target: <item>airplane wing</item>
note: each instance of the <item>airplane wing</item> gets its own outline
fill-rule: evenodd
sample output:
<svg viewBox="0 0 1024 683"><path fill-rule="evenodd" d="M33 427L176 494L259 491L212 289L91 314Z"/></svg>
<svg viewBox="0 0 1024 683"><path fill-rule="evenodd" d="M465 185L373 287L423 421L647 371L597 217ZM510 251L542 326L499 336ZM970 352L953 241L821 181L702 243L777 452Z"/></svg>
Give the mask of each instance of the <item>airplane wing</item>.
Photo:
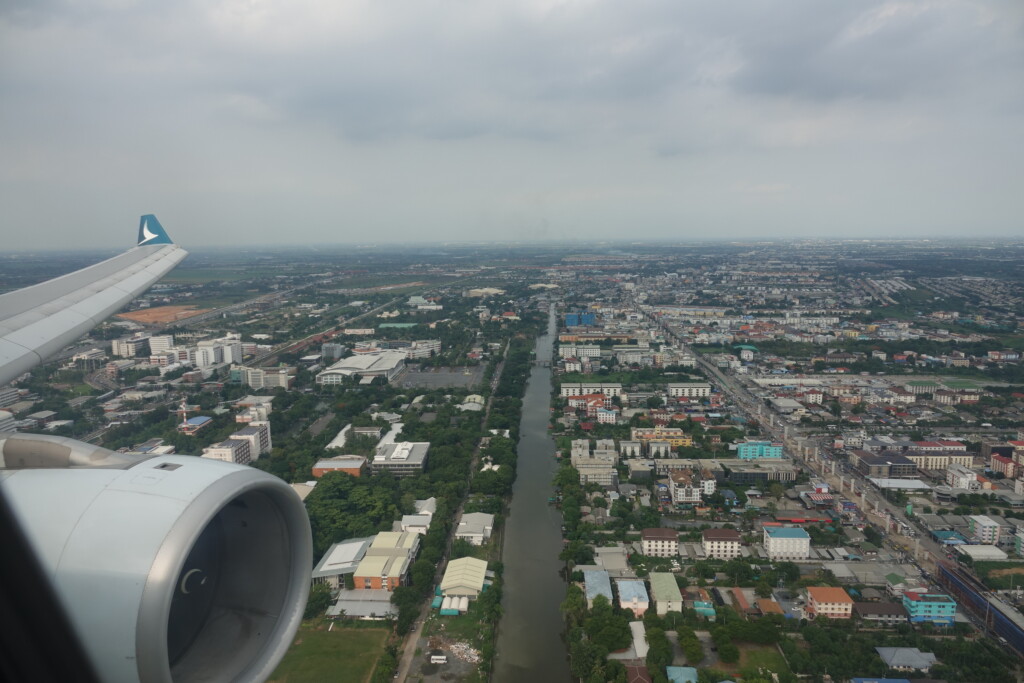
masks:
<svg viewBox="0 0 1024 683"><path fill-rule="evenodd" d="M20 290L0 295L0 385L6 384L58 352L142 293L187 257L187 252L173 243L154 215L141 216L137 246L115 257L69 274Z"/></svg>

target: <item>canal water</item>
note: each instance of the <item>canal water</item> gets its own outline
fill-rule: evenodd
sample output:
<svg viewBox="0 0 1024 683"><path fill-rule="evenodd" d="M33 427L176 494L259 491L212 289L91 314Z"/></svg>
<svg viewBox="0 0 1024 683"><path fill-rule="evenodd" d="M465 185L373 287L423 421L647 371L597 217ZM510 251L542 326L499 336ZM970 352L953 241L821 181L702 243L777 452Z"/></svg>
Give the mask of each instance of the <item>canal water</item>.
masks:
<svg viewBox="0 0 1024 683"><path fill-rule="evenodd" d="M517 473L509 514L505 522L503 557L504 568L503 607L504 613L500 621L493 678L496 683L564 683L570 679L566 648L562 638L563 622L559 608L565 594L566 584L560 573L563 565L557 558L562 549L560 512L547 501L553 494L552 480L557 470L557 462L554 458L555 445L548 429L550 413L551 368L536 365L532 368L524 400L518 448ZM551 311L546 333L537 338L536 357L538 361L550 361L555 330L554 310Z"/></svg>

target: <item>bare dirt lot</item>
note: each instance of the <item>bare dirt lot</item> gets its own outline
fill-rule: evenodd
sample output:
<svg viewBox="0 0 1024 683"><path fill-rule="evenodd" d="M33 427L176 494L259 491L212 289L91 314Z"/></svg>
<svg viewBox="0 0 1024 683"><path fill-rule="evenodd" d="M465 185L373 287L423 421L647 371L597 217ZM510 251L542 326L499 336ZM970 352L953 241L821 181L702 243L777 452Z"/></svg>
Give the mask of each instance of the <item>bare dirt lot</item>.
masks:
<svg viewBox="0 0 1024 683"><path fill-rule="evenodd" d="M212 309L199 309L191 305L174 305L142 309L116 315L117 317L145 324L160 324L172 322L206 312Z"/></svg>
<svg viewBox="0 0 1024 683"><path fill-rule="evenodd" d="M994 569L988 572L988 576L997 577L1024 574L1024 565L1018 567Z"/></svg>

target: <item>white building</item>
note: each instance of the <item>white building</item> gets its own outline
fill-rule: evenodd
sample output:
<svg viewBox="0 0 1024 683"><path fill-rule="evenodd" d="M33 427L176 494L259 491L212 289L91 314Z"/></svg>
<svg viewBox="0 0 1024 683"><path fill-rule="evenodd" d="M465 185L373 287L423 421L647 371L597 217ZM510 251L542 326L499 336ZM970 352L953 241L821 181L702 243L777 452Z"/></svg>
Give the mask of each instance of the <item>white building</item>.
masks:
<svg viewBox="0 0 1024 683"><path fill-rule="evenodd" d="M230 435L228 439L236 439L249 441L250 447L250 452L254 459L258 459L260 455L271 452L272 446L270 427L270 423L266 421L258 421L256 422L251 422L245 427Z"/></svg>
<svg viewBox="0 0 1024 683"><path fill-rule="evenodd" d="M113 340L112 345L112 355L124 358L133 358L137 356L148 355L149 336L136 336L130 338Z"/></svg>
<svg viewBox="0 0 1024 683"><path fill-rule="evenodd" d="M222 364L224 361L223 347L215 342L209 341L201 341L196 348L195 361L195 366L202 368Z"/></svg>
<svg viewBox="0 0 1024 683"><path fill-rule="evenodd" d="M764 527L764 533L763 544L770 560L803 560L809 558L810 548L810 536L804 529L797 527Z"/></svg>
<svg viewBox="0 0 1024 683"><path fill-rule="evenodd" d="M949 465L946 471L946 483L953 488L957 489L978 490L981 488L977 474L968 468L960 464L954 463Z"/></svg>
<svg viewBox="0 0 1024 683"><path fill-rule="evenodd" d="M455 533L455 538L466 540L473 545L478 546L483 545L490 537L493 530L494 518L494 514L482 513L467 513L462 516Z"/></svg>
<svg viewBox="0 0 1024 683"><path fill-rule="evenodd" d="M167 352L174 347L174 335L154 335L149 338L149 346L151 354L155 354Z"/></svg>
<svg viewBox="0 0 1024 683"><path fill-rule="evenodd" d="M288 367L268 368L252 368L244 366L233 365L230 370L232 379L255 389L276 388L276 387L289 388L294 378L293 369Z"/></svg>
<svg viewBox="0 0 1024 683"><path fill-rule="evenodd" d="M685 468L670 472L670 490L673 503L694 505L699 504L704 497L712 495L718 486L713 474L709 471L700 471L693 469Z"/></svg>
<svg viewBox="0 0 1024 683"><path fill-rule="evenodd" d="M705 398L710 396L711 392L711 385L708 383L669 383L667 387L669 397L676 398Z"/></svg>
<svg viewBox="0 0 1024 683"><path fill-rule="evenodd" d="M594 483L604 486L610 486L617 483L617 472L615 468L617 458L614 452L601 451L592 453L588 450L584 451L576 450L575 445L571 457L571 464L578 472L581 484ZM590 442L585 442L588 447Z"/></svg>
<svg viewBox="0 0 1024 683"><path fill-rule="evenodd" d="M647 528L642 530L641 535L642 553L646 556L667 558L679 555L679 532L673 529L663 528Z"/></svg>
<svg viewBox="0 0 1024 683"><path fill-rule="evenodd" d="M387 470L397 477L409 476L423 471L430 447L429 442L392 442L379 444L371 464L372 472L376 474Z"/></svg>
<svg viewBox="0 0 1024 683"><path fill-rule="evenodd" d="M402 372L405 366L406 352L402 350L384 350L355 355L338 361L316 376L316 383L323 385L336 385L344 383L346 379L353 376L368 377L383 377L389 382L395 377Z"/></svg>
<svg viewBox="0 0 1024 683"><path fill-rule="evenodd" d="M560 396L564 397L594 394L603 394L609 398L622 395L622 385L619 383L563 383L560 387Z"/></svg>
<svg viewBox="0 0 1024 683"><path fill-rule="evenodd" d="M404 349L407 359L416 359L429 358L441 352L441 344L440 340L418 340L412 342L410 346Z"/></svg>
<svg viewBox="0 0 1024 683"><path fill-rule="evenodd" d="M250 448L250 441L246 439L229 439L223 442L204 448L202 457L206 458L215 459L242 465L249 464L252 459L252 452Z"/></svg>
<svg viewBox="0 0 1024 683"><path fill-rule="evenodd" d="M994 545L998 543L1000 534L1000 527L998 523L987 516L983 515L973 515L967 517L969 531L973 539L980 544L990 545Z"/></svg>
<svg viewBox="0 0 1024 683"><path fill-rule="evenodd" d="M741 556L741 536L735 529L705 529L702 534L702 547L706 557L726 560Z"/></svg>

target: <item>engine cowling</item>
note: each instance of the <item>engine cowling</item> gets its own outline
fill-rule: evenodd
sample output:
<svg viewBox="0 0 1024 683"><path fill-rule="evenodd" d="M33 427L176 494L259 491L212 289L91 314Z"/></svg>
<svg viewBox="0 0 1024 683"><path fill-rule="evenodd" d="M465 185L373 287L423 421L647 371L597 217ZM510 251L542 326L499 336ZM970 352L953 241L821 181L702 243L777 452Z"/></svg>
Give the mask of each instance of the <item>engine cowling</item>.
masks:
<svg viewBox="0 0 1024 683"><path fill-rule="evenodd" d="M0 437L0 486L28 536L101 680L177 683L266 680L286 652L301 621L309 588L312 551L309 520L298 496L282 480L249 467L189 456L132 457L65 438L9 434Z"/></svg>

